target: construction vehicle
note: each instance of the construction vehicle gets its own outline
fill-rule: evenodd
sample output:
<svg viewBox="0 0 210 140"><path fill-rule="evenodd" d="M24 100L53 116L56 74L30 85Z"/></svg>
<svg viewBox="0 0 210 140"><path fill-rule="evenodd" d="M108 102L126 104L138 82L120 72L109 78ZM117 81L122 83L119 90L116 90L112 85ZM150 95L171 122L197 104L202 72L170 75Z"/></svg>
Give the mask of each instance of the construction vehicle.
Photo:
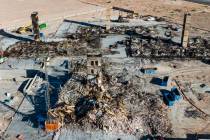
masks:
<svg viewBox="0 0 210 140"><path fill-rule="evenodd" d="M23 34L32 33L32 25L28 25L28 26L19 27L15 32L19 34ZM39 24L39 29L42 30L47 28L47 24L45 23L41 23L43 24Z"/></svg>
<svg viewBox="0 0 210 140"><path fill-rule="evenodd" d="M45 121L45 131L48 132L55 132L59 130L60 128L62 123L60 123L59 119L54 117L50 115L50 102L49 87L49 81L48 79L47 68L49 64L50 59L51 58L47 57L45 63L43 67L45 71L45 75L46 85L47 86L45 94L45 100L47 115L46 113L47 117Z"/></svg>
<svg viewBox="0 0 210 140"><path fill-rule="evenodd" d="M32 33L32 26L30 24L29 26L21 27L19 27L16 31L16 33L21 34Z"/></svg>

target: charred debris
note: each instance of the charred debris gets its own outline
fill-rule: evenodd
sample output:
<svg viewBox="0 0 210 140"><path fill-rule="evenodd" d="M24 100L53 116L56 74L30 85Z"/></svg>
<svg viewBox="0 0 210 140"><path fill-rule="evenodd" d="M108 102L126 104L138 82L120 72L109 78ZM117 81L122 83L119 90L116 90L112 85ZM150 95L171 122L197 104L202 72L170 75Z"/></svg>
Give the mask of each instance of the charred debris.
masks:
<svg viewBox="0 0 210 140"><path fill-rule="evenodd" d="M168 23L163 25L139 26L114 26L107 30L102 26L80 26L75 33L66 33L62 41L43 42L39 41L25 42L19 42L9 48L5 52L5 56L21 58L35 58L43 56L47 56L51 58L59 56L75 57L76 59L71 61L71 71L70 69L71 79L62 87L57 105L48 110L48 114L51 118L56 119L67 126L75 128L82 128L82 130L102 130L106 132L112 132L129 134L139 136L150 134L157 136L161 136L165 137L173 135L172 126L168 117L166 109L163 106L162 101L158 94L147 93L144 89L144 79L131 75L125 69L120 73L111 74L106 68L108 64L110 68L109 62L102 60L103 56L119 53L112 49L123 48L126 53L127 57L171 60L169 59L196 59L201 60L210 58L210 41L208 38L196 37L190 37L186 48L181 45L181 26L174 24ZM102 47L101 39L111 35L125 35L126 38L111 45L107 48ZM191 110L186 110L185 115L189 117L199 117L198 113ZM146 21L152 17L142 17ZM76 58L79 56L85 56L85 59ZM154 19L158 22L164 19Z"/></svg>
<svg viewBox="0 0 210 140"><path fill-rule="evenodd" d="M97 48L101 50L102 54L114 54L111 48L117 48L121 47L125 48L126 53L128 57L132 57L156 59L195 59L202 60L210 57L210 42L209 38L204 38L200 36L193 37L189 37L189 41L187 47L183 47L181 41L181 29L180 25L168 23L163 25L146 26L114 26L107 30L102 26L80 26L75 33L66 33L63 41L55 42L19 42L9 48L5 52L5 56L18 57L34 57L35 54L43 54L48 53L52 56L85 55L89 50ZM106 49L101 48L101 39L102 39L110 35L127 35L126 39L117 42L111 45Z"/></svg>

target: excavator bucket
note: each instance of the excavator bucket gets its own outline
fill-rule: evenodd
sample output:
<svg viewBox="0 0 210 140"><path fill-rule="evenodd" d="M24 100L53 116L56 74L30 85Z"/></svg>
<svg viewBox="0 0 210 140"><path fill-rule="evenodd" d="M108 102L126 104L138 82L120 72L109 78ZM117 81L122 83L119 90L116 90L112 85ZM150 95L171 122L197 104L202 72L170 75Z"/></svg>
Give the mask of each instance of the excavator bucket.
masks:
<svg viewBox="0 0 210 140"><path fill-rule="evenodd" d="M61 125L58 120L49 120L45 121L45 130L48 132L54 132L60 129Z"/></svg>

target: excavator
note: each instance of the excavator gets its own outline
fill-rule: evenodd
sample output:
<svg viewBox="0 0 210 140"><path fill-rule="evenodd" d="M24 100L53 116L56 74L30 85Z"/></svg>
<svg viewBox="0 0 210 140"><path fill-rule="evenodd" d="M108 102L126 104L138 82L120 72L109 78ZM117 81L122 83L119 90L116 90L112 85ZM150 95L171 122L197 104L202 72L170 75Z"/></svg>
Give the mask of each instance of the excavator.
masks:
<svg viewBox="0 0 210 140"><path fill-rule="evenodd" d="M32 31L32 25L30 25L23 27L19 27L15 32L19 34L24 34L33 32Z"/></svg>
<svg viewBox="0 0 210 140"><path fill-rule="evenodd" d="M20 27L15 31L15 32L19 34L23 34L32 33L33 29L32 31L32 25L31 24L26 26ZM45 23L41 23L43 24L39 24L39 29L42 30L46 28L47 28L47 24Z"/></svg>
<svg viewBox="0 0 210 140"><path fill-rule="evenodd" d="M49 83L47 71L47 68L49 64L50 59L48 56L43 67L44 71L45 69L45 74L46 86L47 86L45 94L45 100L47 115L46 113L47 117L45 121L45 131L48 132L57 132L60 128L62 125L62 123L60 123L59 119L51 115L50 108L50 102L49 87Z"/></svg>

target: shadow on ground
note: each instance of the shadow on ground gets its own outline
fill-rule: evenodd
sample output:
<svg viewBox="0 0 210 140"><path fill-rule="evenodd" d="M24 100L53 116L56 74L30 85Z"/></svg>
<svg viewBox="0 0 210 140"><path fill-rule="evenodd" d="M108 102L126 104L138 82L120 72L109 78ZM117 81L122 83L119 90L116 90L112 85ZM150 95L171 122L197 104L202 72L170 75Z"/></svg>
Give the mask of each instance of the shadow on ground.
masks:
<svg viewBox="0 0 210 140"><path fill-rule="evenodd" d="M26 85L28 81L29 80L25 80L20 86L18 90L24 95L26 100L31 104L34 109L26 113L21 113L23 112L18 111L13 107L9 105L4 102L0 101L0 104L4 105L7 108L17 113L17 115L23 116L22 117L22 121L30 123L30 126L36 128L41 125L41 126L44 125L44 121L47 117L47 110L45 94L46 95L47 86L46 82L42 83L40 87L38 87L38 89L35 95L27 95L23 90ZM58 100L59 95L61 87L63 87L68 80L69 80L71 76L72 75L67 72L64 72L64 75L59 75L55 77L50 75L48 75L50 98L50 102L49 107L51 108L55 107ZM29 73L28 78L30 78L36 74L40 76L41 78L45 79L45 75L42 71L27 70L27 73Z"/></svg>
<svg viewBox="0 0 210 140"><path fill-rule="evenodd" d="M153 77L151 81L149 82L152 84L156 85L161 86L162 80L162 79L154 77Z"/></svg>
<svg viewBox="0 0 210 140"><path fill-rule="evenodd" d="M1 35L5 37L16 39L20 41L30 41L30 42L34 40L24 37L15 35L7 32L2 29L0 29L0 35Z"/></svg>

